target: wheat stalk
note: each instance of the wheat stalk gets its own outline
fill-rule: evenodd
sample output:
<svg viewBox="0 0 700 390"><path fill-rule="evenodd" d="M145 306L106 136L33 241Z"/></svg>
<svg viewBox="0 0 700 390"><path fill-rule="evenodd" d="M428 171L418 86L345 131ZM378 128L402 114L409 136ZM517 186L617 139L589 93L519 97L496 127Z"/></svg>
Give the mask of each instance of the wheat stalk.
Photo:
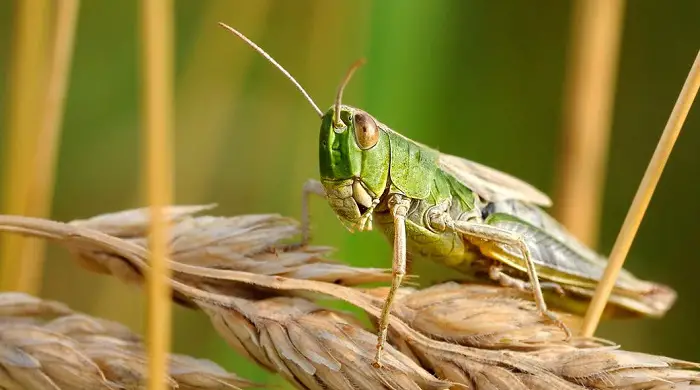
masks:
<svg viewBox="0 0 700 390"><path fill-rule="evenodd" d="M355 268L327 259L331 248L295 245L300 230L295 220L276 215L248 215L233 217L194 216L209 206L181 206L168 208L166 214L171 222L171 283L176 301L202 310L231 347L263 367L278 373L299 389L427 389L450 388L491 389L637 389L696 388L700 383L699 365L670 358L626 351L603 339L581 338L567 341L559 328L542 320L525 294L506 288L488 285L445 283L421 290L402 288L390 321L390 342L384 369L375 369L371 365L376 336L354 316L318 306L317 297L332 297L362 308L374 321L380 312L386 288L361 288L360 284L387 280L389 275L382 269ZM146 208L65 223L17 216L0 216L0 230L53 239L73 252L81 265L98 272L111 274L128 283L142 285L144 272L149 268L145 237L149 220Z"/></svg>
<svg viewBox="0 0 700 390"><path fill-rule="evenodd" d="M140 338L122 325L73 311L64 304L40 299L24 293L6 292L0 294L0 389L130 389L145 388L147 373L147 357ZM213 362L182 355L169 355L168 386L183 389L236 389L252 386L252 383L224 370Z"/></svg>
<svg viewBox="0 0 700 390"><path fill-rule="evenodd" d="M575 236L585 244L595 249L598 245L598 234L603 204L602 199L606 175L609 143L613 117L618 64L625 13L625 0L579 0L572 3L571 37L565 84L564 119L556 171L554 210L553 214Z"/></svg>

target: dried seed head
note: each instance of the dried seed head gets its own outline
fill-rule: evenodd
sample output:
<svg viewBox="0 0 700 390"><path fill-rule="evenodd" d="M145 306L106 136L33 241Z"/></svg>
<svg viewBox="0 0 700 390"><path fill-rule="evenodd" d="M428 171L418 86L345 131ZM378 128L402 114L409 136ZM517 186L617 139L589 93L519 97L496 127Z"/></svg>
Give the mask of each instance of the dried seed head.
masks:
<svg viewBox="0 0 700 390"><path fill-rule="evenodd" d="M324 309L305 299L281 297L256 302L240 300L238 307L243 309L238 312L220 306L210 305L203 306L215 327L234 349L251 358L261 365L280 374L300 388L307 389L446 389L452 384L434 377L407 357L391 347L387 348L387 355L382 370L371 367L377 336L362 328L353 317Z"/></svg>
<svg viewBox="0 0 700 390"><path fill-rule="evenodd" d="M700 372L690 370L700 368L698 364L665 357L608 348L572 350L556 355L549 355L547 359L543 359L553 372L568 380L590 388L627 388L631 389L644 388L672 388L676 389L689 388L695 389L700 383ZM677 383L677 387L662 387ZM683 386L692 384L697 386L689 387Z"/></svg>
<svg viewBox="0 0 700 390"><path fill-rule="evenodd" d="M55 302L45 301L20 293L0 293L0 389L110 389L143 388L147 382L147 358L139 337L120 324L73 312L66 306ZM252 383L224 370L213 362L180 355L171 355L168 382L170 386L188 389L235 389L252 386Z"/></svg>
<svg viewBox="0 0 700 390"><path fill-rule="evenodd" d="M299 225L295 220L274 214L260 215L248 215L233 217L193 216L194 213L211 208L211 206L178 206L167 208L174 224L171 230L171 259L180 263L216 269L242 271L266 275L275 275L293 278L316 280L346 285L353 285L391 280L385 269L352 267L332 260L326 257L332 249L328 247L295 245L294 240L300 233ZM148 209L136 209L70 222L72 226L94 229L147 248ZM137 267L110 251L79 247L76 253L85 268L98 272L111 274L128 283L142 284L143 278ZM208 290L226 291L222 286L209 280ZM188 283L198 285L202 283L201 279L189 277Z"/></svg>
<svg viewBox="0 0 700 390"><path fill-rule="evenodd" d="M352 316L326 309L303 297L323 295L351 303L374 317L380 312L385 289L361 290L327 282L345 274L341 281L348 285L386 275L371 269L368 273L324 259L329 248L292 246L284 242L299 232L295 222L279 216L193 217L185 211L171 211L177 216L173 232L175 278L171 282L178 301L200 306L209 315L215 327L234 349L266 368L281 374L300 389L334 389L443 388L450 385L476 389L693 389L700 387L699 365L674 359L620 350L603 340L587 339L564 342L560 329L543 321L529 302L529 295L500 287L447 283L419 291L407 288L401 289L390 320L390 339L394 346L387 349L386 366L378 371L371 366L376 338ZM23 295L0 296L0 315L10 316L0 320L0 367L0 386L42 388L57 383L83 386L90 380L104 387L143 379L144 355L138 340L129 337L127 329L71 312L65 306L39 301ZM67 225L50 221L13 216L0 216L0 229L54 239L82 257L83 263L100 272L108 272L128 282L142 283L141 274L148 268L143 236L147 220L132 211ZM243 386L206 363L203 368L184 358L185 369L171 365L171 379L181 386ZM74 371L43 367L39 358L52 362L65 354L70 362L86 364L85 375L78 377ZM88 226L124 236L108 236ZM346 267L330 270L317 265ZM46 340L33 346L28 340ZM46 316L59 316L53 320L40 319Z"/></svg>
<svg viewBox="0 0 700 390"><path fill-rule="evenodd" d="M70 221L69 224L97 230L116 237L125 238L145 236L147 234L150 220L150 208L139 208L110 213L103 214L86 219ZM216 205L210 205L173 206L166 208L166 215L168 220L172 223L192 216L200 212L214 208Z"/></svg>
<svg viewBox="0 0 700 390"><path fill-rule="evenodd" d="M24 293L10 292L5 292L0 294L0 317L12 317L16 318L27 317L52 316L72 314L72 310L62 303L58 302L43 300Z"/></svg>
<svg viewBox="0 0 700 390"><path fill-rule="evenodd" d="M472 347L492 349L534 350L540 348L549 348L559 345L570 345L565 341L565 335L561 328L544 320L536 310L533 302L512 296L507 289L495 286L470 284L444 283L418 291L406 292L398 300L401 309L399 315L415 329L433 338ZM384 297L384 291L376 289L372 294Z"/></svg>

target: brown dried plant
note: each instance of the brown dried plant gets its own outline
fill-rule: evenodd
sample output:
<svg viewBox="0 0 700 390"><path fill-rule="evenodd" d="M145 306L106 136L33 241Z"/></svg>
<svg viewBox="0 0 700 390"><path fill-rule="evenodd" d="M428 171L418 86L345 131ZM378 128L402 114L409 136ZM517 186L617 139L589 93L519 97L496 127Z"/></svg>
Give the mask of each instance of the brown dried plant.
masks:
<svg viewBox="0 0 700 390"><path fill-rule="evenodd" d="M421 290L403 288L390 321L390 340L384 367L377 369L371 366L377 336L355 316L320 306L319 298L335 298L362 308L374 321L380 312L386 287L368 288L360 285L388 280L390 275L382 269L352 267L328 259L329 247L295 245L300 228L294 220L276 215L251 215L232 217L194 216L210 206L180 206L167 209L171 224L171 283L176 301L206 313L217 331L233 349L301 389L427 389L458 388L487 389L700 389L699 364L623 350L608 341L590 338L566 341L561 329L541 320L528 296L507 288L489 285L444 283ZM0 230L53 239L74 253L82 266L94 271L110 274L130 284L142 284L148 256L145 237L149 220L147 209L137 209L66 223L16 216L0 216Z"/></svg>
<svg viewBox="0 0 700 390"><path fill-rule="evenodd" d="M139 337L120 324L92 317L73 311L63 304L39 299L23 293L5 292L0 294L0 388L12 390L19 389L131 389L144 388L147 375L145 350ZM252 386L252 383L224 370L213 362L182 355L170 355L167 383L174 388L195 390L224 389L236 389Z"/></svg>

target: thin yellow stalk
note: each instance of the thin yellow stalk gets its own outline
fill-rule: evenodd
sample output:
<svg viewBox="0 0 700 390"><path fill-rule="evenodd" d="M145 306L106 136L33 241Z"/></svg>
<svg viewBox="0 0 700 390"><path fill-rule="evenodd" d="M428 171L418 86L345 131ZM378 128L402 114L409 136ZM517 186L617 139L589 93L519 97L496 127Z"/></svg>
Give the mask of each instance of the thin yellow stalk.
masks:
<svg viewBox="0 0 700 390"><path fill-rule="evenodd" d="M578 0L574 9L574 19L572 35L572 50L570 54L564 117L564 130L559 159L554 206L557 217L571 232L585 243L595 248L597 244L610 131L613 111L619 50L625 4L625 0Z"/></svg>
<svg viewBox="0 0 700 390"><path fill-rule="evenodd" d="M56 4L56 20L48 72L48 78L42 122L35 144L33 162L30 166L33 174L30 178L28 200L26 214L39 217L48 217L51 209L55 177L55 165L59 148L65 98L70 71L79 6L79 0L58 0ZM37 295L40 291L45 248L45 241L25 240L20 261L22 270L17 279L17 284L21 290Z"/></svg>
<svg viewBox="0 0 700 390"><path fill-rule="evenodd" d="M149 0L142 3L143 64L143 89L144 119L143 125L144 147L144 159L147 163L147 174L148 202L150 206L151 218L149 242L151 271L147 274L148 284L148 302L147 311L149 370L148 388L152 390L166 390L167 354L169 349L171 330L171 320L170 287L167 282L170 274L166 261L169 234L163 208L171 203L172 183L172 169L171 165L172 149L171 141L172 115L173 39L173 13L172 0Z"/></svg>
<svg viewBox="0 0 700 390"><path fill-rule="evenodd" d="M2 207L3 212L9 214L27 214L27 200L32 172L33 147L36 143L37 131L41 123L37 112L41 112L43 94L42 89L45 73L46 34L49 23L48 19L50 2L42 0L22 0L16 2L13 50L11 56L11 67L8 78L7 137L2 143L6 146L6 153L4 181L1 187L6 189ZM25 238L3 235L0 242L0 290L28 290L28 286L20 284L25 268L21 261Z"/></svg>
<svg viewBox="0 0 700 390"><path fill-rule="evenodd" d="M223 138L232 130L227 125L243 91L244 77L255 53L231 42L218 25L222 15L234 15L240 22L241 29L256 37L265 25L265 19L268 15L269 1L258 1L250 3L214 2L203 3L204 12L191 39L197 43L187 55L175 88L174 135L173 143L176 155L187 157L174 161L178 187L174 189L180 199L186 202L205 202L216 185L217 164L220 164L225 149L221 147ZM130 316L140 309L115 304L122 301L124 292L119 285L102 285L95 293L91 310L93 314Z"/></svg>
<svg viewBox="0 0 700 390"><path fill-rule="evenodd" d="M611 253L609 262L601 281L597 286L595 294L587 311L581 331L581 336L588 337L594 334L607 301L648 205L680 131L700 86L700 51L699 51L672 112L652 158L643 177L637 192L623 224Z"/></svg>

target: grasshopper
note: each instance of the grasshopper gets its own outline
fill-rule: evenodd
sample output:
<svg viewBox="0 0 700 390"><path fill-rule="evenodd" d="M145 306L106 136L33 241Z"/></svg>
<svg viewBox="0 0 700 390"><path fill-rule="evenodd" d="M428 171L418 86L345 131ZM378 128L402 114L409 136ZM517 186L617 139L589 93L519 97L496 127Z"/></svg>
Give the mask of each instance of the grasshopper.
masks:
<svg viewBox="0 0 700 390"><path fill-rule="evenodd" d="M352 75L362 62L354 63L339 86L334 105L324 114L299 83L267 53L238 31L222 23L221 25L239 37L280 70L299 90L321 118L319 145L320 181L310 180L303 186L302 221L302 244L309 242L309 198L313 193L324 197L339 219L349 230L368 231L376 224L393 244L392 283L379 319L378 340L374 366L380 367L384 345L386 341L389 315L397 290L406 274L407 254L442 263L478 280L487 280L533 293L535 306L544 318L556 322L570 335L568 328L548 309L543 288L557 292L548 299L577 314L584 311L606 266L607 259L581 243L541 208L552 205L549 197L531 185L510 175L469 160L443 153L403 136L361 109L342 104L342 94ZM609 300L609 314L661 317L676 299L675 290L663 285L638 279L626 270L622 270Z"/></svg>

